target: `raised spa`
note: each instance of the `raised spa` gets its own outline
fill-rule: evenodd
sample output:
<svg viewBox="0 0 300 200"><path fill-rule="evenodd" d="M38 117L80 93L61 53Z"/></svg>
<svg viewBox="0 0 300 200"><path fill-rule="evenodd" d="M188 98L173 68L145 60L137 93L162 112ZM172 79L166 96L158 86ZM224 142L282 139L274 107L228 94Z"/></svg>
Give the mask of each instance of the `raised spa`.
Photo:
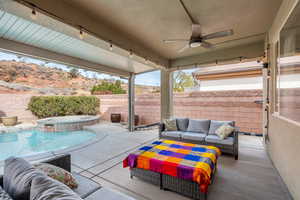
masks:
<svg viewBox="0 0 300 200"><path fill-rule="evenodd" d="M72 131L83 130L81 129L85 126L92 125L99 123L100 117L98 116L83 115L81 116L74 116L54 117L42 119L37 121L39 131L50 132L57 132L68 131Z"/></svg>

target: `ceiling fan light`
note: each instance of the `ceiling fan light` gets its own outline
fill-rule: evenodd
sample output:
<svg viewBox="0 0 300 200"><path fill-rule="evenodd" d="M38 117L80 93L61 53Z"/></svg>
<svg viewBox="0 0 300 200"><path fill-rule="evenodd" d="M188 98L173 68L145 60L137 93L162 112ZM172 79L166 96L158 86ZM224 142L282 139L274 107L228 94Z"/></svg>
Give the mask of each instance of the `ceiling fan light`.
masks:
<svg viewBox="0 0 300 200"><path fill-rule="evenodd" d="M201 42L192 42L191 44L190 42L190 47L193 48L195 48L201 46Z"/></svg>

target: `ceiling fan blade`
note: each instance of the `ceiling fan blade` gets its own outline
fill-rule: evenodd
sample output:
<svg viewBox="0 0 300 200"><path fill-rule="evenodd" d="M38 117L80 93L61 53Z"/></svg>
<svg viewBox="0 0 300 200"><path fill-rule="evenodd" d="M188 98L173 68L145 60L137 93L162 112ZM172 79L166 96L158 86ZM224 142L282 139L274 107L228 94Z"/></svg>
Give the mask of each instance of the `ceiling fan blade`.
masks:
<svg viewBox="0 0 300 200"><path fill-rule="evenodd" d="M200 37L201 35L201 26L198 24L192 24L192 37Z"/></svg>
<svg viewBox="0 0 300 200"><path fill-rule="evenodd" d="M190 46L191 45L187 44L185 46L178 51L180 53L190 48Z"/></svg>
<svg viewBox="0 0 300 200"><path fill-rule="evenodd" d="M201 46L205 48L213 48L214 46L214 45L208 42L204 41L202 41Z"/></svg>
<svg viewBox="0 0 300 200"><path fill-rule="evenodd" d="M201 37L204 39L204 40L218 38L228 36L233 35L233 30L231 29L229 30L223 31L212 33Z"/></svg>
<svg viewBox="0 0 300 200"><path fill-rule="evenodd" d="M168 40L163 40L164 43L168 43L179 42L185 42L190 40L187 39L172 39Z"/></svg>

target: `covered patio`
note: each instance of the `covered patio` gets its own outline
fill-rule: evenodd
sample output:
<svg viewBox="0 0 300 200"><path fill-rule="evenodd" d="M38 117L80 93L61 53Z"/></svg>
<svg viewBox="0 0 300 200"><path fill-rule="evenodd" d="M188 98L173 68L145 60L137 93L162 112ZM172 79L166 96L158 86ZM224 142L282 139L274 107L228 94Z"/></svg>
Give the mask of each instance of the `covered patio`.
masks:
<svg viewBox="0 0 300 200"><path fill-rule="evenodd" d="M185 199L176 193L162 190L136 178L129 179L128 169L122 169L122 161L126 155L141 146L158 138L158 130L144 131L135 131L135 76L157 70L161 71L160 83L161 107L160 111L161 121L175 117L173 110L173 72L182 69L189 69L255 61L262 63L263 67L257 70L263 74L263 137L241 136L239 145L240 159L235 162L231 157L221 156L216 179L210 190L209 199L285 199L300 198L298 173L299 156L296 149L299 145L299 123L278 115L277 104L277 74L278 42L281 30L299 0L275 0L215 1L135 1L125 2L120 0L106 1L91 0L88 2L80 0L41 1L37 0L0 0L0 49L4 51L50 61L117 76L128 81L128 130L123 127L110 124L101 124L89 127L98 131L98 140L86 147L72 150L72 170L81 174L101 184L115 189L138 199ZM223 31L220 37L212 33ZM180 41L176 43L168 39ZM287 148L283 153L282 147ZM282 132L288 134L283 137ZM61 151L57 155L65 152Z"/></svg>
<svg viewBox="0 0 300 200"><path fill-rule="evenodd" d="M173 192L161 190L156 186L146 182L137 178L130 179L127 167L123 169L122 161L129 153L134 151L148 143L157 139L157 129L152 130L138 131L133 134L120 125L107 123L102 123L88 128L96 130L101 137L101 139L93 144L70 152L72 156L72 170L97 182L104 186L127 194L137 199L144 200L164 199L168 200L175 199L189 199ZM240 159L234 163L232 157L225 155L220 158L216 178L209 191L209 199L279 199L291 199L288 191L265 151L263 144L263 137L240 135ZM65 152L61 151L58 155Z"/></svg>
<svg viewBox="0 0 300 200"><path fill-rule="evenodd" d="M128 80L128 122L130 131L134 130L134 95L135 76L156 70L161 70L161 119L167 119L173 116L173 72L177 70L197 68L251 61L260 61L264 54L264 43L265 35L279 6L281 1L272 2L272 8L268 7L269 2L251 2L252 8L246 8L241 2L235 1L231 6L219 2L216 7L223 7L222 12L217 15L215 19L202 14L214 8L209 6L208 2L201 6L195 3L179 1L175 3L166 1L161 5L157 2L146 2L137 4L138 10L134 10L129 7L124 9L124 13L117 12L121 7L122 3L105 3L91 2L82 4L81 0L71 2L60 1L56 4L31 0L10 1L1 0L1 39L0 46L2 50L83 68L115 75ZM187 43L183 42L165 43L167 39L189 38L192 31L192 24L200 24L202 35L208 35L213 32L226 31L220 35L230 32L229 36L225 37L219 36L214 39L210 39L212 47L208 48L190 48L182 52L178 51ZM148 16L153 16L148 7L161 7L170 6L167 13L162 10L157 10L156 17L148 21ZM238 8L231 18L223 18L223 13L230 11L233 4ZM250 12L256 9L256 14L251 17L243 16L242 13ZM234 15L242 17L243 23L235 23ZM134 23L125 23L135 21L140 11L144 16ZM225 20L219 26L213 20ZM109 19L110 11L114 13L114 19ZM152 27L158 31L150 31L148 27ZM86 15L81 11L87 11L91 15ZM154 22L158 23L154 27L150 24ZM101 16L96 10L101 9ZM194 11L199 6L199 12ZM68 8L66 13L62 8ZM256 26L250 26L255 21ZM171 23L171 27L165 26ZM164 18L169 20L159 20Z"/></svg>

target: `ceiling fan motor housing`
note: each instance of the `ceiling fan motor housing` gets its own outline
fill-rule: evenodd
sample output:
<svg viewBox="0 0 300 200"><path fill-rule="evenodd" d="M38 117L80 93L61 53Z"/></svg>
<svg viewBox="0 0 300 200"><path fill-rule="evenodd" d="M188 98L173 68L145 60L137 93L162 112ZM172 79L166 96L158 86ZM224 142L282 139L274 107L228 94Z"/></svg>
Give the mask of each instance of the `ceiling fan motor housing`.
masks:
<svg viewBox="0 0 300 200"><path fill-rule="evenodd" d="M198 37L199 38L191 38L189 44L191 48L193 48L201 46L202 42L202 38Z"/></svg>

